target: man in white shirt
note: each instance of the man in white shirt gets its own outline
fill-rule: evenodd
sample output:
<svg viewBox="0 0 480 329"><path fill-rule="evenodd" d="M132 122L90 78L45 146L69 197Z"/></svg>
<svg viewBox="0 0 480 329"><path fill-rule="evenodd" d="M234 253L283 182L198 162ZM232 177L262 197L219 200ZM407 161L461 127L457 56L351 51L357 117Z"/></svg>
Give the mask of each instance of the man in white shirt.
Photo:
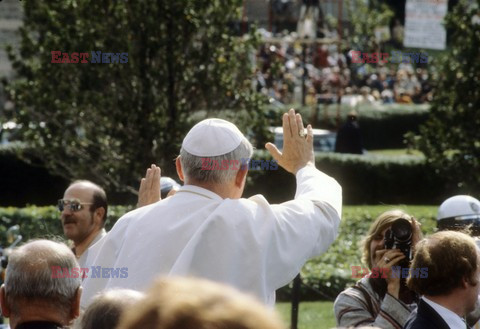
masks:
<svg viewBox="0 0 480 329"><path fill-rule="evenodd" d="M115 287L143 290L159 275L196 276L231 285L242 291L251 293L267 304L273 305L275 301L275 290L285 285L293 279L307 260L326 251L336 237L341 216L341 187L335 180L315 168L313 148L313 131L310 124L305 131L301 116L292 110L283 115L284 145L282 154L272 143L267 143L266 147L280 166L296 176L297 184L295 199L278 205L270 205L262 195L256 195L248 199L241 198L244 189L248 167L240 161L252 157L252 146L235 125L220 119L207 119L194 126L183 140L180 156L176 160L177 173L184 184L175 195L159 202L136 209L120 218L107 236L89 250L87 264L97 271L87 276L83 283L82 307L86 307L97 292ZM217 170L205 170L205 161L223 163ZM117 270L128 268L128 276L119 277Z"/></svg>
<svg viewBox="0 0 480 329"><path fill-rule="evenodd" d="M407 282L408 287L423 296L418 305L417 311L412 313L404 328L409 329L452 329L469 328L464 321L465 316L474 310L480 288L480 255L473 238L464 233L452 231L442 231L431 235L417 244L411 268L428 268L428 278L417 277L410 277Z"/></svg>

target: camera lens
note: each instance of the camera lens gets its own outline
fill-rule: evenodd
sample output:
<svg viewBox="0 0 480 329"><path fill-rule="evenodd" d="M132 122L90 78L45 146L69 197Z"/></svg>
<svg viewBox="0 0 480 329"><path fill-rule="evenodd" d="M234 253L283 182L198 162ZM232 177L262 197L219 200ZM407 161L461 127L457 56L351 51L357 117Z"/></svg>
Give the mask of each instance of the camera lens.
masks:
<svg viewBox="0 0 480 329"><path fill-rule="evenodd" d="M411 238L412 234L412 230L410 222L407 220L402 218L398 218L392 225L391 229L396 239L396 241L401 242L408 242Z"/></svg>

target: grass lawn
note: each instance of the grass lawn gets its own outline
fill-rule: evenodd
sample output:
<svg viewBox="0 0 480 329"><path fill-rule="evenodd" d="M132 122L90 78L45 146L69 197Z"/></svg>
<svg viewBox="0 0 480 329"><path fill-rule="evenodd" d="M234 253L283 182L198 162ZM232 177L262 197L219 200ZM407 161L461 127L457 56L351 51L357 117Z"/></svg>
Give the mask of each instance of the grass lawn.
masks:
<svg viewBox="0 0 480 329"><path fill-rule="evenodd" d="M326 329L335 328L336 326L335 318L333 312L333 302L325 301L321 301L319 302L301 302L300 305L298 329ZM290 329L291 309L291 304L287 302L281 302L276 304L276 308L287 325Z"/></svg>

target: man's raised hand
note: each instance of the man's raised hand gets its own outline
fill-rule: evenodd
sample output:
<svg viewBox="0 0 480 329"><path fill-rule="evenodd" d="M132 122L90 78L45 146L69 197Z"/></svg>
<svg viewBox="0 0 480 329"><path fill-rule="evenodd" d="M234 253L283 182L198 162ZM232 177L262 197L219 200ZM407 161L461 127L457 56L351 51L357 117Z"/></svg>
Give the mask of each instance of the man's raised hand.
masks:
<svg viewBox="0 0 480 329"><path fill-rule="evenodd" d="M160 187L161 168L153 164L147 169L145 177L141 179L140 187L138 194L138 202L137 207L141 207L157 202L161 200Z"/></svg>
<svg viewBox="0 0 480 329"><path fill-rule="evenodd" d="M306 166L315 166L313 146L313 130L310 124L308 125L306 135L301 114L295 114L294 109L291 109L283 115L283 137L284 141L283 146L283 152L280 152L276 146L271 143L267 143L265 147L282 168L294 174L300 169Z"/></svg>

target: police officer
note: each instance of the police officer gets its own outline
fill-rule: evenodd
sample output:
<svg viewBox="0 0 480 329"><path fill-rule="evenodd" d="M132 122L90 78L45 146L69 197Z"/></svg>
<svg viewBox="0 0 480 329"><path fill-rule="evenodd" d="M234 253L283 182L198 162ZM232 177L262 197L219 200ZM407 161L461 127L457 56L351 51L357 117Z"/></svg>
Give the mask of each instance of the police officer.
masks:
<svg viewBox="0 0 480 329"><path fill-rule="evenodd" d="M468 195L456 195L445 200L440 206L438 210L437 221L437 226L439 230L462 230L470 226L472 236L480 237L480 201ZM478 238L476 243L480 247Z"/></svg>

